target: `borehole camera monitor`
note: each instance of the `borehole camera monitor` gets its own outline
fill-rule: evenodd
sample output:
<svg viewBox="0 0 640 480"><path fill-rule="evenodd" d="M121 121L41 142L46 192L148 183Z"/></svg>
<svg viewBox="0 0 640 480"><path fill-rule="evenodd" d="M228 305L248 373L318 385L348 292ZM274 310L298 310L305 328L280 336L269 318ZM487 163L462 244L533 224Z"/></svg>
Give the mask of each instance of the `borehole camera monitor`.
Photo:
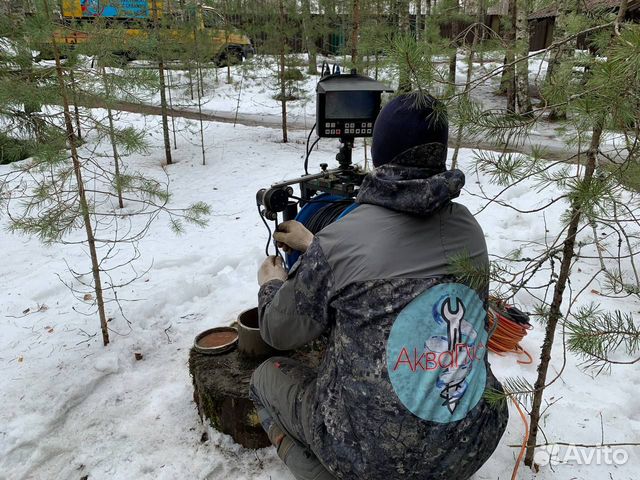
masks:
<svg viewBox="0 0 640 480"><path fill-rule="evenodd" d="M341 138L372 137L373 127L381 106L381 94L389 89L381 83L369 77L363 76L353 72L349 74L334 74L323 77L317 84L316 111L317 132L320 137Z"/></svg>
<svg viewBox="0 0 640 480"><path fill-rule="evenodd" d="M362 169L352 164L352 151L355 139L371 137L376 119L380 111L382 93L393 91L377 80L359 74L354 70L347 74L340 73L339 69L334 66L334 73L329 73L329 66L323 64L323 75L316 86L316 124L307 138L306 154L304 164L304 176L274 184L257 192L256 197L258 208L271 237L271 231L265 220L275 221L277 227L280 212L283 220L298 219L298 207L308 208L324 206L324 212L331 208L333 202L336 206L335 213L352 203L366 174ZM332 138L339 139L341 145L336 157L339 167L330 169L327 163L320 163L320 173L309 174L308 167L309 157L315 146L321 138ZM319 138L309 145L314 128ZM300 197L294 195L294 185L299 185ZM322 216L332 220L335 215L327 215ZM266 249L268 255L269 239Z"/></svg>

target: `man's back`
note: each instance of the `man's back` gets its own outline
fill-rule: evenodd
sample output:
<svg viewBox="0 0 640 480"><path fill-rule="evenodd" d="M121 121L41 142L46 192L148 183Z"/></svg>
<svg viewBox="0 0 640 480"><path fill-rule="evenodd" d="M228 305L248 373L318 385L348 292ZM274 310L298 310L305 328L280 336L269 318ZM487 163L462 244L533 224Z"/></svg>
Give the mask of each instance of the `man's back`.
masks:
<svg viewBox="0 0 640 480"><path fill-rule="evenodd" d="M456 282L451 274L451 258L457 254L466 255L477 264L487 265L487 252L481 228L464 206L451 202L427 217L406 214L367 203L317 235L317 246L306 253L319 258L305 260L331 272L330 305L334 320L325 359L319 370L315 390L315 409L309 430L313 432L311 447L323 463L346 478L444 478L455 471L457 478L466 478L479 468L493 451L506 425L507 412L493 410L480 398L486 387L499 388L490 372L486 358L485 292L476 292ZM445 313L452 321L458 313L458 331L449 338L448 319L431 313L434 308L442 310L442 301L449 291L457 293L458 305L447 304Z"/></svg>
<svg viewBox="0 0 640 480"><path fill-rule="evenodd" d="M505 429L508 418L507 404L492 409L482 397L487 388L501 389L487 362L487 284L475 290L461 279L479 277L489 264L483 231L466 208L451 201L461 194L465 179L463 171L446 169L448 126L443 106L431 96L401 95L388 103L380 113L374 127L372 158L375 169L365 176L356 197L359 208L314 236L298 222L285 222L275 239L305 253L286 275L270 258L261 266L259 301L261 335L272 346L283 350L297 348L325 333L330 336L322 364L315 369L281 358L265 362L254 374L253 388L256 401L297 443L298 448L278 448L279 454L299 479L316 478L316 472L343 479L467 479L491 456ZM457 278L453 273L456 256L475 271Z"/></svg>

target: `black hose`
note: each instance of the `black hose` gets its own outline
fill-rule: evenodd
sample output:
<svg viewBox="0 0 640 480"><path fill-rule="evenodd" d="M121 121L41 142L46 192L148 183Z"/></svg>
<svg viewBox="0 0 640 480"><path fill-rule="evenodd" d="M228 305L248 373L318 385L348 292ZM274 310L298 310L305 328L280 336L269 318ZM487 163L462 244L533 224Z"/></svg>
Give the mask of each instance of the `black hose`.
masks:
<svg viewBox="0 0 640 480"><path fill-rule="evenodd" d="M305 174L309 175L308 168L308 162L310 154L313 149L320 139L320 137L318 137L307 151L305 158L304 165Z"/></svg>
<svg viewBox="0 0 640 480"><path fill-rule="evenodd" d="M327 204L318 210L309 220L305 225L308 230L315 235L317 233L327 226L334 222L344 211L347 208L354 202L352 201L348 202L336 202Z"/></svg>
<svg viewBox="0 0 640 480"><path fill-rule="evenodd" d="M263 222L268 232L268 237L265 248L265 253L268 258L269 255L269 247L272 242L272 231L262 213L259 205L257 205L259 215ZM276 244L274 242L275 256L278 257L282 257ZM276 226L277 229L277 223Z"/></svg>

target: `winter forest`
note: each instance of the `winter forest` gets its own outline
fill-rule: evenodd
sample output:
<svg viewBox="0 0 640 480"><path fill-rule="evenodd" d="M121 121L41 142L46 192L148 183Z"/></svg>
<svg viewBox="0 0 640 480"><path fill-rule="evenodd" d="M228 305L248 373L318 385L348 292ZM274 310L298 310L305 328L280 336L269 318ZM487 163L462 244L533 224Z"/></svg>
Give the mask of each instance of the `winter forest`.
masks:
<svg viewBox="0 0 640 480"><path fill-rule="evenodd" d="M293 203L304 209L306 194L343 195L352 203L362 177L373 170L371 126L347 140L319 125L330 110L317 107L324 79L361 75L378 82L381 107L404 93L418 100L434 96L445 109L449 126L447 168L462 170L466 179L459 199L483 228L490 264L481 270L463 254L451 260L451 273L480 289L488 274L488 361L503 390L485 390L482 401L509 408L509 421L495 451L471 479L634 480L640 478L640 29L639 0L0 0L0 403L0 479L188 479L291 480L295 478L269 442L248 396L250 372L261 362L241 355L260 332L242 323L243 314L259 305L256 275L266 255L284 254L272 237ZM343 198L337 212L325 210L310 229L314 234L346 212ZM235 335L239 343L205 345L209 329ZM322 361L323 347L314 345L291 354Z"/></svg>

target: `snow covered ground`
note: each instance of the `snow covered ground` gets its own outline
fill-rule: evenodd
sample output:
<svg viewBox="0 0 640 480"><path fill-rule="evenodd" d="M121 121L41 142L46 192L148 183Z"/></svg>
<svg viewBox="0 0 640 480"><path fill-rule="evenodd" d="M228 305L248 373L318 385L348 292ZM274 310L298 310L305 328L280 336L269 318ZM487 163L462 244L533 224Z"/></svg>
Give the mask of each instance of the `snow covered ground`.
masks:
<svg viewBox="0 0 640 480"><path fill-rule="evenodd" d="M241 123L265 125L279 128L281 123L281 104L274 98L277 93L277 63L273 56L256 56L242 64L227 68L202 68L204 91L200 99L202 112ZM562 123L550 123L540 120L530 130L526 137L511 141L512 147L518 147L529 153L534 146L542 148L555 158L567 158L577 149L568 145L573 136L573 128ZM308 130L315 122L315 89L320 76L307 74L302 56L292 56L300 65L296 66L303 74L303 79L294 83L295 94L299 99L287 103L287 120L290 128ZM482 104L485 109L504 109L506 105L506 96L498 94L502 59L497 53L485 53L481 63L476 55L473 65L472 78L490 77L472 90L471 97ZM185 70L183 65L173 63L168 66L167 77L171 92L171 104L175 109L198 111L197 99L196 75ZM529 79L531 89L539 89L544 82L547 66L547 59L541 52L529 58ZM605 134L603 146L611 157L615 158L626 143L612 134ZM460 91L465 85L468 67L466 57L460 53L457 60L456 81ZM393 88L397 88L397 77L389 67L382 64L379 71L379 79ZM447 58L434 58L436 68L442 71L442 77L446 78L448 66ZM142 101L155 105L160 105L159 93L146 92ZM340 57L319 59L326 61L332 66L337 63L342 69L345 60ZM483 144L483 148L499 148L484 138L477 138L473 141ZM134 62L135 67L150 68L147 62ZM469 138L464 138L466 145L472 143Z"/></svg>
<svg viewBox="0 0 640 480"><path fill-rule="evenodd" d="M64 263L79 266L88 264L84 250L73 246L43 246L36 240L3 232L0 241L2 254L0 285L0 454L0 479L242 479L291 479L271 448L255 451L243 449L225 435L209 430L209 441L201 441L205 428L197 417L187 365L188 352L195 335L206 328L229 324L238 312L256 304L256 271L264 255L266 232L255 210L255 191L275 181L294 177L302 172L305 132L293 132L291 144L279 144L279 130L214 123L206 124L207 166L201 165L197 136L181 121L175 164L166 168L171 181L172 206L181 207L199 199L210 204L214 215L206 229L190 228L180 237L171 233L165 221L158 220L141 243L140 267L152 266L144 278L124 289L124 309L130 325L114 307L109 312L112 343L106 348L101 345L97 315L84 316L91 303L75 299L57 277L74 282ZM640 434L640 404L637 400L640 372L634 367L617 367L611 374L592 378L577 367L578 360L569 354L563 377L547 390L546 401L557 403L546 411L543 427L549 441L592 442L636 442ZM516 248L518 240L540 241L545 234L541 214L522 215L496 204L479 214L491 253L504 254ZM630 480L640 478L640 451L627 447L625 465L579 465L575 463L544 467L537 475L522 465L519 479L602 480ZM509 479L513 465L524 429L516 410L512 410L508 430L491 459L473 479ZM161 130L157 119L130 115L125 118L136 124L147 123L154 147L148 156L126 158L127 167L162 176ZM466 191L459 200L475 212L484 204L474 196L482 186L490 195L499 189L485 177L475 177L472 151L461 151L462 168L468 173ZM531 183L523 182L504 198L513 205L532 207L556 195L552 190L538 193ZM536 365L518 365L515 358L490 356L497 377L523 376L533 382ZM640 303L629 300L609 300L588 292L581 302L597 301L604 307L638 312ZM311 158L312 167L326 160L332 166L337 143L325 140ZM573 279L574 292L583 286L598 267L597 260L585 261ZM542 327L538 323L522 344L537 359L542 338ZM546 214L547 229L556 233L564 206L559 203ZM561 340L557 339L551 375L562 367ZM517 299L525 310L532 306L532 299L525 296ZM353 153L357 162L363 160L362 148ZM134 353L141 353L144 359L137 361ZM1 166L0 174L12 167Z"/></svg>

